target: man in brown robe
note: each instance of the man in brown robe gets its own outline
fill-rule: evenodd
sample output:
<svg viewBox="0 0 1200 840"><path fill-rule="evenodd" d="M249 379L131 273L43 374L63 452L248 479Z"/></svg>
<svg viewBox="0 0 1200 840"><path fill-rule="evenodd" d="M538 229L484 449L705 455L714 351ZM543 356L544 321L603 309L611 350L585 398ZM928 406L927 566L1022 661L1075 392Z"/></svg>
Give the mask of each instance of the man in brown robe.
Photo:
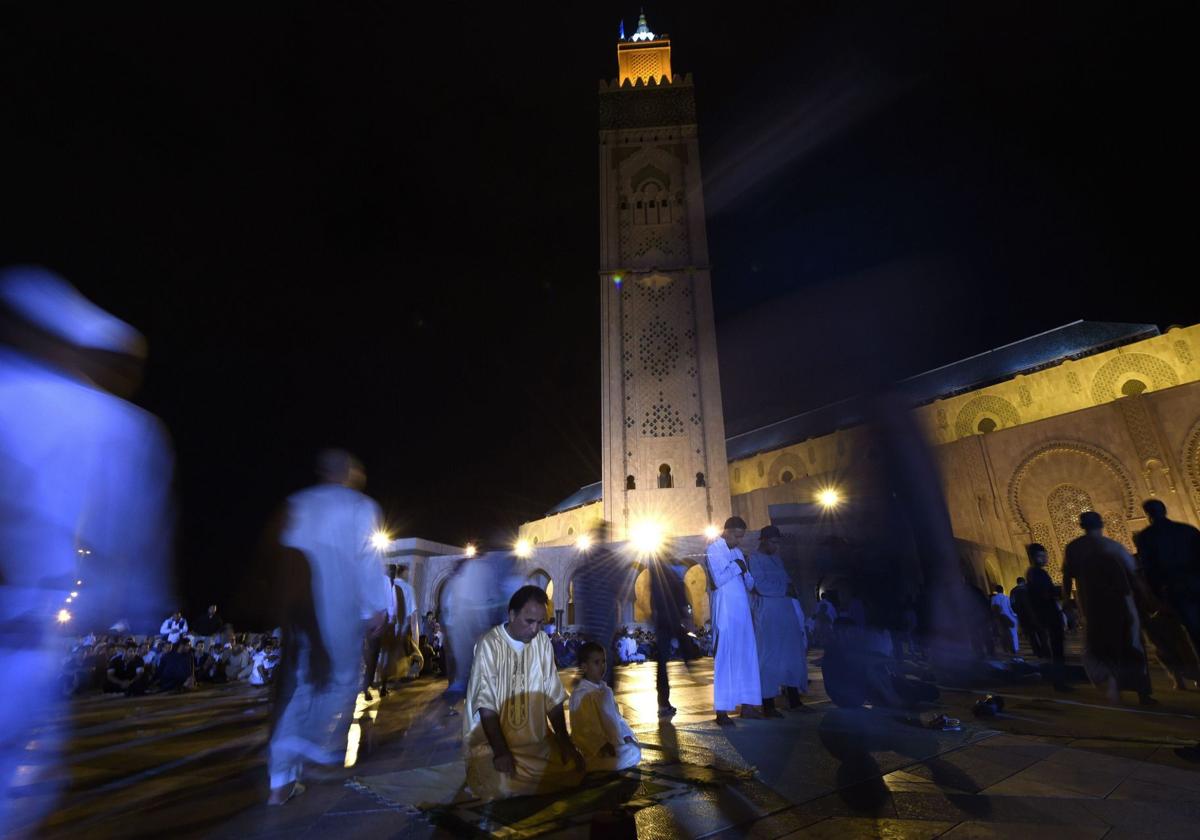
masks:
<svg viewBox="0 0 1200 840"><path fill-rule="evenodd" d="M1077 587L1085 628L1084 667L1093 684L1104 689L1110 702L1118 703L1121 690L1135 691L1143 705L1154 704L1134 593L1135 587L1142 587L1133 558L1120 543L1103 536L1103 519L1097 512L1087 511L1080 515L1080 526L1086 533L1066 546L1063 568L1063 602L1070 599L1073 585Z"/></svg>

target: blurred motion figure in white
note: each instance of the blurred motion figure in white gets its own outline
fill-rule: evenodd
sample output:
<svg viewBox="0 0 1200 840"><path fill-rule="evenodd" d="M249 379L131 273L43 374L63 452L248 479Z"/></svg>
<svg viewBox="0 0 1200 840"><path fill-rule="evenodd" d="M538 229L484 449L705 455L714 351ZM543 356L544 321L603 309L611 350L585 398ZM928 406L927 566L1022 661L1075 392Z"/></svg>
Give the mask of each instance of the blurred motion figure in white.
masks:
<svg viewBox="0 0 1200 840"><path fill-rule="evenodd" d="M24 782L23 756L34 726L54 715L57 692L52 689L61 643L55 643L56 622L85 630L117 624L135 632L154 632L169 600L168 563L171 524L169 487L172 464L167 437L156 418L126 401L139 384L146 343L138 331L91 303L62 278L39 266L0 269L0 672L6 674L9 688L0 697L0 836L31 829L41 814L32 809L19 814L13 810L13 785ZM53 797L38 797L42 811L51 807ZM55 747L39 735L40 750ZM73 590L81 597L65 602Z"/></svg>

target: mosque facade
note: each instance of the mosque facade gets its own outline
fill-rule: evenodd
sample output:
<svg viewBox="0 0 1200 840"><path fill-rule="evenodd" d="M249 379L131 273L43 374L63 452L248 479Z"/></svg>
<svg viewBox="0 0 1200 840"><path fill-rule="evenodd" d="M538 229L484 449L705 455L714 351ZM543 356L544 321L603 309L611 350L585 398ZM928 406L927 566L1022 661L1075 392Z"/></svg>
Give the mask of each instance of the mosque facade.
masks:
<svg viewBox="0 0 1200 840"><path fill-rule="evenodd" d="M692 77L672 73L669 38L653 34L642 17L635 35L618 43L619 78L600 82L600 282L602 286L602 477L519 529L522 563L531 578L551 591L553 616L561 626L573 623L573 575L589 558L585 537L604 523L613 541L635 541L649 530L672 540L697 623L709 617L702 558L706 531L734 512L753 529L776 523L790 536L792 570L810 600L818 574L804 558L805 530L829 533L831 501L849 511L866 494L875 444L859 419L832 405L730 438L725 435L714 327ZM1151 496L1165 501L1170 517L1200 526L1200 325L1161 332L1152 325L1077 322L912 379L900 388L935 460L959 555L980 583L1012 584L1025 567L1024 545L1036 541L1047 546L1055 570L1084 510L1102 512L1110 535L1132 549L1132 535L1147 524L1139 505ZM415 585L423 603L436 611L442 585L461 554L420 540L411 558ZM627 623L649 620L646 574L641 574L622 606ZM640 564L635 551L626 562Z"/></svg>

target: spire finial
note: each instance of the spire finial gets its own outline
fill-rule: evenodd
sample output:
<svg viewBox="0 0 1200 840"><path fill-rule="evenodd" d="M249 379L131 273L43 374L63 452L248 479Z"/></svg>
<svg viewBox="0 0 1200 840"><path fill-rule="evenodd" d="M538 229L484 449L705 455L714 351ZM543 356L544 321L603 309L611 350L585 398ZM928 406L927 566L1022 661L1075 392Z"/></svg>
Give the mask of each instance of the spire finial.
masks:
<svg viewBox="0 0 1200 840"><path fill-rule="evenodd" d="M655 34L649 29L644 12L644 8L640 8L639 13L638 26L636 31L631 40L636 41L647 41L655 39Z"/></svg>

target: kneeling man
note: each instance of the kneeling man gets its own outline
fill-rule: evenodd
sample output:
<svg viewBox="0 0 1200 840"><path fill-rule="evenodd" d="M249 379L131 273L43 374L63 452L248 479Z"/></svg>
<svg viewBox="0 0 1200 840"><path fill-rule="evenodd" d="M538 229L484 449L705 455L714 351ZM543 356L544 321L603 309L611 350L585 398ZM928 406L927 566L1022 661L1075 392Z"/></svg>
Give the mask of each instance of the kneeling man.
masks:
<svg viewBox="0 0 1200 840"><path fill-rule="evenodd" d="M467 784L476 797L487 800L527 794L544 793L579 784L585 761L572 743L566 728L563 704L568 696L555 666L551 641L541 630L548 602L546 592L535 586L524 586L515 592L509 602L508 621L487 631L476 645L466 694L463 721ZM558 746L556 751L549 742L548 719Z"/></svg>

